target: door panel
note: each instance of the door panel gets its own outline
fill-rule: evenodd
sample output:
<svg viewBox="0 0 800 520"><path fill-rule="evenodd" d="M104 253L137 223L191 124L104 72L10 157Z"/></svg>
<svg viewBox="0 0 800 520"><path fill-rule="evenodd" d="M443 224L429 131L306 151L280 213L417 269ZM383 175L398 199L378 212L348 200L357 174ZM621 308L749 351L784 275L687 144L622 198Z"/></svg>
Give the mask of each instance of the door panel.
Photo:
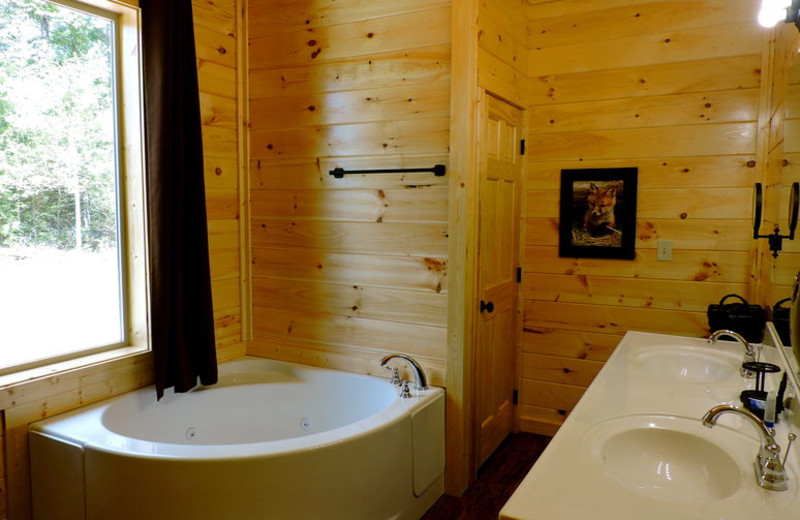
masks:
<svg viewBox="0 0 800 520"><path fill-rule="evenodd" d="M521 130L522 111L490 95L485 95L481 140L479 223L479 297L486 304L491 303L491 309L483 310L479 319L475 361L477 441L477 464L482 464L510 432L513 422L513 396L515 373L515 363L517 287L516 274L519 242L521 158L518 153Z"/></svg>

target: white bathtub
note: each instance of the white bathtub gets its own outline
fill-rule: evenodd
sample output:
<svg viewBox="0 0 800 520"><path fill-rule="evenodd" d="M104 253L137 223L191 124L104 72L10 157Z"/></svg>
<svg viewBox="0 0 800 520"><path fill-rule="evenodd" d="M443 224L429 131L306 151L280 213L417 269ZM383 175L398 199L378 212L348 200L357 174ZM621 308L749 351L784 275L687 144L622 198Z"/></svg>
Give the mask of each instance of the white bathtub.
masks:
<svg viewBox="0 0 800 520"><path fill-rule="evenodd" d="M344 519L349 520L418 519L442 493L444 458L444 393L433 387L410 399L400 399L388 380L255 358L247 358L220 365L220 384L181 395L168 394L158 403L151 387L30 425L30 444L34 518L38 520L84 519L97 520L156 520L163 519L264 520Z"/></svg>

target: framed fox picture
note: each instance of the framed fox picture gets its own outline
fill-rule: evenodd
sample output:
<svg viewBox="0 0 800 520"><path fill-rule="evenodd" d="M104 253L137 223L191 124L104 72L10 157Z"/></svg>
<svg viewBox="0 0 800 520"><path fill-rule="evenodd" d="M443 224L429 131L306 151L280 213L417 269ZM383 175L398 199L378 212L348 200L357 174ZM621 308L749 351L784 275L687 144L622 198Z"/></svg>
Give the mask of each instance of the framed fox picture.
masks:
<svg viewBox="0 0 800 520"><path fill-rule="evenodd" d="M577 169L566 169L561 171L559 236L559 257L590 258L633 259L635 255L638 168Z"/></svg>

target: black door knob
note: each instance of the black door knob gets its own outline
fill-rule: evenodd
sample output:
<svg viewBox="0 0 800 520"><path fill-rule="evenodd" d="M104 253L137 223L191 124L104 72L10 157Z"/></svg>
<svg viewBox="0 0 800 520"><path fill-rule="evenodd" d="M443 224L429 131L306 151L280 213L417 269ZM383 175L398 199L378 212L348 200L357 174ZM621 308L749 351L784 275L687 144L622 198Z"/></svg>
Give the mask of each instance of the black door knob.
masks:
<svg viewBox="0 0 800 520"><path fill-rule="evenodd" d="M494 306L493 302L489 301L490 302L486 302L483 300L481 300L480 305L480 312L482 313L485 311L491 314L494 310Z"/></svg>

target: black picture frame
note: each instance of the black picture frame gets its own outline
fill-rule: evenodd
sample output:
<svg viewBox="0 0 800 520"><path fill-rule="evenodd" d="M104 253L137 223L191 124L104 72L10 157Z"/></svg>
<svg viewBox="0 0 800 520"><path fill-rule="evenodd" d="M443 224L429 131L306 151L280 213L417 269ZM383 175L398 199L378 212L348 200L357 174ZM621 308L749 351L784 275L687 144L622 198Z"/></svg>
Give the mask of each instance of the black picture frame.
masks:
<svg viewBox="0 0 800 520"><path fill-rule="evenodd" d="M566 169L561 171L559 228L559 256L577 258L635 259L637 189L638 185L638 168L634 167L616 168Z"/></svg>

